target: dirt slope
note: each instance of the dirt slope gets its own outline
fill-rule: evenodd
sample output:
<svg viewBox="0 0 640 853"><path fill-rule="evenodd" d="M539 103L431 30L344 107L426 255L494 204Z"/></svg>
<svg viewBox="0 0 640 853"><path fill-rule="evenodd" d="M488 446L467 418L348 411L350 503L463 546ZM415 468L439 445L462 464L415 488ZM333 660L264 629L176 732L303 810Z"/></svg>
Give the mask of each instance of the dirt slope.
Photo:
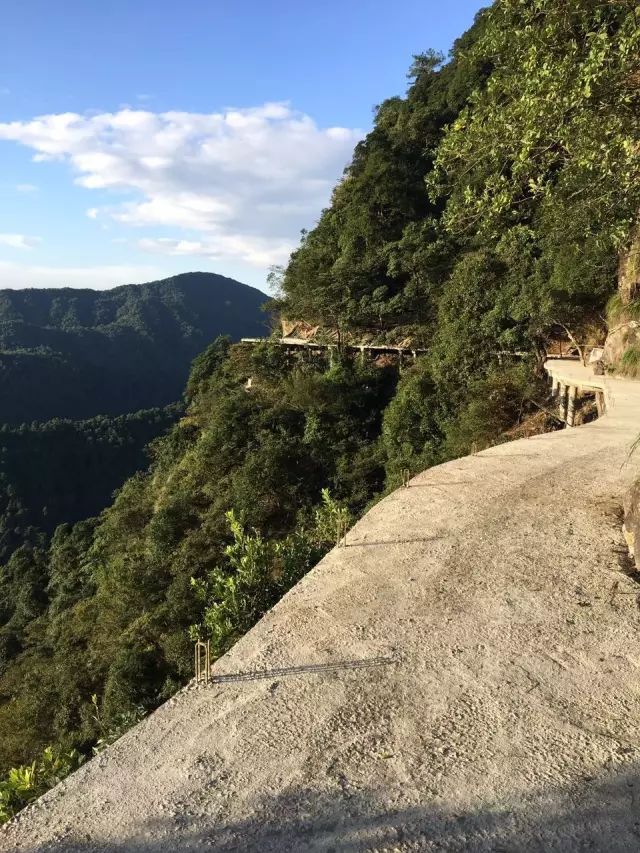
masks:
<svg viewBox="0 0 640 853"><path fill-rule="evenodd" d="M349 532L348 547L334 550L215 667L215 684L183 692L0 831L0 849L8 851L120 851L124 853L171 851L550 851L640 851L640 612L636 604L637 585L620 571L621 533L617 512L625 486L638 472L638 459L625 464L630 443L640 429L640 384L607 379L611 412L595 424L505 445L429 470L376 506Z"/></svg>

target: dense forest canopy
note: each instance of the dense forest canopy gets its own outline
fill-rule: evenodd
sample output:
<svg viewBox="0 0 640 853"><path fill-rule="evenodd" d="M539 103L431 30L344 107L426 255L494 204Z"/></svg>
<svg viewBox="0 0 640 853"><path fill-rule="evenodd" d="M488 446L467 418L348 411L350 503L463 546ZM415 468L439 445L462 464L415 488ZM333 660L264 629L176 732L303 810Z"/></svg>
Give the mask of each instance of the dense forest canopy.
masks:
<svg viewBox="0 0 640 853"><path fill-rule="evenodd" d="M615 291L619 257L627 251L640 205L639 22L636 3L551 0L497 0L456 43L448 62L428 51L413 60L406 96L387 99L376 110L373 129L358 147L327 208L274 280L280 288L274 305L287 317L354 331L365 329L421 342L427 353L402 369L393 359L288 353L275 343L233 346L219 338L195 360L187 386L185 416L151 447L151 466L125 483L110 506L96 519L56 529L50 544L34 542L12 554L0 576L0 769L29 759L48 743L89 752L92 745L114 736L172 693L190 674L189 638L211 636L216 654L226 650L331 544L336 520L352 518L401 481L403 469L415 471L526 431L537 417L537 428L546 428L544 391L539 368L549 338L561 332L595 343L603 341L606 303Z"/></svg>
<svg viewBox="0 0 640 853"><path fill-rule="evenodd" d="M144 448L160 434L166 431L178 417L180 407L176 404L170 407L143 411L115 417L99 416L86 421L56 420L43 423L24 424L18 427L0 425L0 565L8 559L14 549L35 536L50 536L59 524L75 522L96 515L110 503L114 492L132 474L147 467L149 461Z"/></svg>
<svg viewBox="0 0 640 853"><path fill-rule="evenodd" d="M470 255L477 250L475 266L500 277L489 311L502 313L495 343L498 350L512 347L523 336L538 339L554 321L580 325L592 320L614 289L618 250L625 245L640 207L640 184L638 144L640 51L637 3L633 2L516 1L495 3L454 46L451 60L443 65L432 52L415 59L406 98L392 98L378 107L374 129L360 145L316 227L307 234L280 278L282 311L331 324L361 324L385 328L407 324L426 342L439 330L439 300L459 263L469 275Z"/></svg>
<svg viewBox="0 0 640 853"><path fill-rule="evenodd" d="M514 223L533 223L555 208L554 216L563 216L567 225L575 221L576 229L568 234L569 240L598 240L607 246L625 244L638 213L640 198L640 166L637 147L640 100L640 33L637 2L596 2L589 0L523 3L511 0L497 4L484 16L488 25L468 55L491 63L492 72L486 86L476 90L449 129L436 158L435 196L447 196L446 223L450 230L499 238L502 231Z"/></svg>
<svg viewBox="0 0 640 853"><path fill-rule="evenodd" d="M268 323L261 308L267 298L261 291L214 273L188 273L156 282L118 287L105 291L65 289L0 290L0 421L13 424L57 418L85 419L100 414L120 414L167 405L181 398L191 360L219 334L228 334L234 339L268 334Z"/></svg>

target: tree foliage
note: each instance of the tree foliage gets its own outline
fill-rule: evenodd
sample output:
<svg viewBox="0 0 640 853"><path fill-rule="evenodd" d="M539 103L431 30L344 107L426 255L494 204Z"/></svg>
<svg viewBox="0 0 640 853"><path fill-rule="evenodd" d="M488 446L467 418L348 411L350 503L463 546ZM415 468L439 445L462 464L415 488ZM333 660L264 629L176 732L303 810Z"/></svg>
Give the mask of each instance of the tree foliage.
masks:
<svg viewBox="0 0 640 853"><path fill-rule="evenodd" d="M0 824L4 823L32 801L36 799L68 775L82 763L83 758L77 751L73 750L65 754L48 747L43 752L39 760L34 760L30 765L12 768L4 779L0 779Z"/></svg>
<svg viewBox="0 0 640 853"><path fill-rule="evenodd" d="M468 96L485 79L489 69L483 61L466 61L466 51L484 27L480 17L472 29L456 43L451 62L442 66L442 57L431 51L415 57L408 76L410 85L406 96L387 99L376 110L374 128L356 148L350 165L334 192L330 207L323 212L315 229L303 235L300 247L292 256L281 282L283 293L281 307L287 314L334 325L367 326L386 329L407 323L421 327L433 320L433 301L451 264L451 240L437 227L442 206L441 200L431 201L425 189L425 178L431 171L442 134Z"/></svg>
<svg viewBox="0 0 640 853"><path fill-rule="evenodd" d="M448 197L445 221L449 228L497 237L505 227L535 213L538 206L559 208L566 215L589 209L590 216L578 226L583 238L611 239L619 244L627 240L640 205L640 154L638 147L640 92L640 29L636 2L597 2L593 0L498 0L488 12L486 28L472 49L472 55L490 61L493 69L486 86L476 91L444 137L436 161L436 175Z"/></svg>

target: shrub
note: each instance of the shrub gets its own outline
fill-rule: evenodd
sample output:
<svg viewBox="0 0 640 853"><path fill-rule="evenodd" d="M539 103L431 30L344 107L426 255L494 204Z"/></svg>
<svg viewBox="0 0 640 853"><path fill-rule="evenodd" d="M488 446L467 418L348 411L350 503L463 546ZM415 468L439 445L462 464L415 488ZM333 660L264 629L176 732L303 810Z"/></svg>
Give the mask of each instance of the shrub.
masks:
<svg viewBox="0 0 640 853"><path fill-rule="evenodd" d="M100 734L92 750L94 755L101 753L105 748L116 741L131 728L143 719L146 711L140 706L134 706L123 712L117 714L107 723L99 705L97 695L93 694L91 698L93 710L93 719Z"/></svg>
<svg viewBox="0 0 640 853"><path fill-rule="evenodd" d="M624 375L632 378L636 378L640 377L640 346L634 345L626 349L622 357L620 367L620 372Z"/></svg>
<svg viewBox="0 0 640 853"><path fill-rule="evenodd" d="M397 393L384 412L382 432L382 440L386 456L386 467L387 483L389 487L400 485L403 470L408 468L413 471L423 470L438 461L439 445L442 439L442 434L438 424L436 391L427 360L420 359L414 367L404 373L399 383Z"/></svg>
<svg viewBox="0 0 640 853"><path fill-rule="evenodd" d="M233 540L225 550L225 563L211 570L205 580L192 579L192 585L204 608L200 623L191 626L190 635L193 640L206 638L211 640L213 657L220 656L257 622L293 585L311 569L335 540L338 521L347 526L351 520L348 511L333 500L326 489L322 491L322 505L316 509L312 528L308 531L301 525L291 534L279 541L265 539L258 531L248 532L232 510L226 514Z"/></svg>
<svg viewBox="0 0 640 853"><path fill-rule="evenodd" d="M470 383L468 391L468 401L446 428L445 453L450 458L455 458L481 449L504 440L504 432L517 423L528 410L531 397L536 396L538 389L525 363L511 368L491 371L486 377Z"/></svg>
<svg viewBox="0 0 640 853"><path fill-rule="evenodd" d="M85 759L75 749L68 752L56 751L51 747L47 747L40 758L29 765L23 765L10 769L6 777L0 781L0 823L6 822L24 807L54 786L81 765Z"/></svg>

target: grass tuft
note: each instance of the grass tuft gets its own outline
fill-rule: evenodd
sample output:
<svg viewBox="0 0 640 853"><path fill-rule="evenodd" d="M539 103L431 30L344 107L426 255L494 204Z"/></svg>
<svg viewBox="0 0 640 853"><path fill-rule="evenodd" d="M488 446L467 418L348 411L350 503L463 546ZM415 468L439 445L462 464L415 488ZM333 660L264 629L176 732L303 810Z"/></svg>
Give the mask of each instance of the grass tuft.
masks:
<svg viewBox="0 0 640 853"><path fill-rule="evenodd" d="M634 300L628 303L624 304L620 294L616 293L609 299L606 309L608 323L610 327L617 325L622 322L632 320L640 320L640 300Z"/></svg>
<svg viewBox="0 0 640 853"><path fill-rule="evenodd" d="M635 345L628 348L624 353L621 360L619 372L624 375L629 377L636 378L640 377L640 345Z"/></svg>

